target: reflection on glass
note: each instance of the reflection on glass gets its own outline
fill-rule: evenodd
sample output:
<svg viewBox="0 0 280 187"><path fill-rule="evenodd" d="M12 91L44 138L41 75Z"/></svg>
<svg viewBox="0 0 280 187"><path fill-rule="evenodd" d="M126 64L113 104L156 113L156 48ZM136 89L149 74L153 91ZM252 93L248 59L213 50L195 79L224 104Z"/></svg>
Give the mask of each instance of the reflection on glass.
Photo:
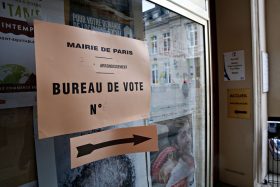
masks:
<svg viewBox="0 0 280 187"><path fill-rule="evenodd" d="M151 91L151 106L150 123L156 123L158 128L159 140L159 151L155 153L151 153L151 176L153 186L163 185L164 186L204 186L205 182L205 97L205 89L204 48L203 27L195 22L157 5L153 5L146 6L147 2L143 1L143 14L145 37L149 50L151 65Z"/></svg>
<svg viewBox="0 0 280 187"><path fill-rule="evenodd" d="M117 35L129 37L133 37L133 22L132 24L133 16L130 10L130 6L134 3L129 2L129 0L121 0L117 1L107 0L108 1L100 0L91 1L79 0L69 0L69 14L66 14L66 24L81 28Z"/></svg>

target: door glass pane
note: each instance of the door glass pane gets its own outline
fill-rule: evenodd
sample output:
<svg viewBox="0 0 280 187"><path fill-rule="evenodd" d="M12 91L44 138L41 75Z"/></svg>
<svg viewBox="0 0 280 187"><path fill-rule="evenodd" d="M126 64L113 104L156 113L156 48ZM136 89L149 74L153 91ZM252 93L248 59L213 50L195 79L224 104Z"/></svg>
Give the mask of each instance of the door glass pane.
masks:
<svg viewBox="0 0 280 187"><path fill-rule="evenodd" d="M151 153L151 175L153 187L162 184L169 186L179 185L186 186L203 186L205 183L205 152L206 148L205 123L205 70L203 26L191 20L181 16L163 7L143 1L143 12L145 36L149 50L152 74L152 86L151 115L149 121L157 124L159 139L159 151Z"/></svg>
<svg viewBox="0 0 280 187"><path fill-rule="evenodd" d="M0 186L17 186L28 183L29 186L36 186L36 179L43 186L134 186L138 187L153 186L205 186L206 156L206 112L205 105L206 101L205 88L205 60L204 27L197 23L170 10L146 1L138 0L33 0L26 1L14 0L0 0L0 44L1 48L0 57L0 159ZM111 127L38 140L36 105L36 80L33 23L34 19L72 26L113 35L132 38L144 41L148 48L150 58L151 88L150 118L122 124L115 124ZM146 125L156 124L158 133L159 147L158 152L121 155L104 159L71 169L70 164L70 138L112 129ZM198 5L206 4L204 0L199 0Z"/></svg>

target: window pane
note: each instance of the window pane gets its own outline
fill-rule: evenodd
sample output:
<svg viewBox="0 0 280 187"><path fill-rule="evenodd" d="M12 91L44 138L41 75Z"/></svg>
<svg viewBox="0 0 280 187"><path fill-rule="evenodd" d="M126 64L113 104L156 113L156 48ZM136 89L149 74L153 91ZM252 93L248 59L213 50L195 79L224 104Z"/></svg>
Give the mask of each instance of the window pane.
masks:
<svg viewBox="0 0 280 187"><path fill-rule="evenodd" d="M158 128L159 140L159 151L151 153L151 174L153 186L163 185L170 186L174 185L189 186L204 186L205 182L205 152L206 148L205 143L206 140L205 129L205 68L203 30L202 26L188 19L155 4L151 9L144 11L145 38L150 39L152 49L150 55L152 71L152 94L150 123L156 123ZM158 79L158 84L154 84L155 76L155 67L157 67ZM157 53L154 53L155 44L155 36L157 36ZM161 12L156 18L151 15Z"/></svg>

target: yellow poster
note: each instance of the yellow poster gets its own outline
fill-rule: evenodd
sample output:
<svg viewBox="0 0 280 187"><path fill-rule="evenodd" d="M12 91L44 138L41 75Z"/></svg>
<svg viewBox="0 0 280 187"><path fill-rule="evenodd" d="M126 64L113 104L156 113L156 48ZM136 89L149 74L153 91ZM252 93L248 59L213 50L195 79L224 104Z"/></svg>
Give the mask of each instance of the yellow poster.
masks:
<svg viewBox="0 0 280 187"><path fill-rule="evenodd" d="M60 135L84 131L141 119L148 118L150 110L150 68L148 51L146 45L143 41L86 30L74 27L50 23L39 21L35 21L34 25L35 29L35 47L37 82L38 125L39 134L39 138L45 138Z"/></svg>
<svg viewBox="0 0 280 187"><path fill-rule="evenodd" d="M251 96L250 89L244 88L240 88L238 89L229 89L227 90L228 100L228 117L231 118L250 119L251 113Z"/></svg>
<svg viewBox="0 0 280 187"><path fill-rule="evenodd" d="M71 169L91 162L110 157L129 153L142 152L154 151L158 151L158 141L157 128L155 124L151 126L144 126L127 128L123 128L115 129L77 137L70 139L71 161Z"/></svg>

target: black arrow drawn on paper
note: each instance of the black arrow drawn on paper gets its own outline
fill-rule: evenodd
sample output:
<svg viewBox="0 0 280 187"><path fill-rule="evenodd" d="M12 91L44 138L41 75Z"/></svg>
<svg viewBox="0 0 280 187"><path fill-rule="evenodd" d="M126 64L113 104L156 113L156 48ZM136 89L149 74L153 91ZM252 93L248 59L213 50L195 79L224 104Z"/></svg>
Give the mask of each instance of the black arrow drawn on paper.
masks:
<svg viewBox="0 0 280 187"><path fill-rule="evenodd" d="M235 110L234 112L237 114L247 114L247 111L243 111Z"/></svg>
<svg viewBox="0 0 280 187"><path fill-rule="evenodd" d="M129 138L119 139L109 141L97 144L87 144L80 146L76 147L78 151L77 157L79 157L87 155L91 153L95 150L106 147L115 145L122 144L133 143L134 146L149 140L153 138L151 138L137 135L133 135L133 138Z"/></svg>

